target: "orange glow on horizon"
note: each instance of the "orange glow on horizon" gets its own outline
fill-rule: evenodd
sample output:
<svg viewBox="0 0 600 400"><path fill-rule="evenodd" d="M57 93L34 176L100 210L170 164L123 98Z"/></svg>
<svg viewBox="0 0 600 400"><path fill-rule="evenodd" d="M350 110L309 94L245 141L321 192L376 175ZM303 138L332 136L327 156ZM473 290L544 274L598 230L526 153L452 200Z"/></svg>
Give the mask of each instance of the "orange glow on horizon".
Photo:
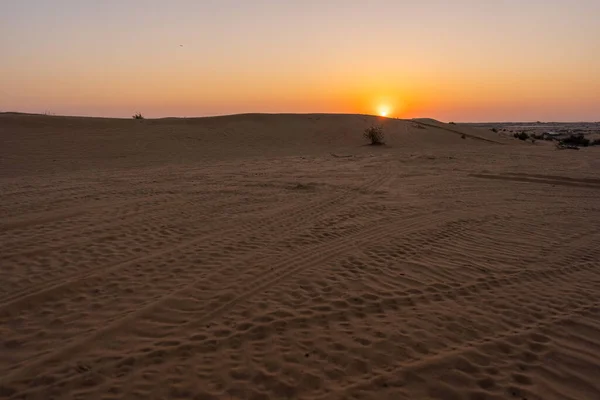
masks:
<svg viewBox="0 0 600 400"><path fill-rule="evenodd" d="M300 2L225 2L182 1L186 6L174 7L163 1L141 10L136 2L87 2L64 0L74 5L55 15L42 7L29 7L26 1L12 2L1 8L3 37L18 37L3 44L0 90L0 110L129 118L136 110L148 117L225 115L243 113L358 113L400 118L428 117L448 121L476 121L597 120L600 101L600 55L595 38L600 37L600 26L597 22L598 1L581 1L587 5L574 8L567 0L552 0L553 6L540 8L535 2L495 2L493 6L481 8L476 0L464 0L464 4L432 7L425 2L387 2L384 7L354 4L346 8L326 1L317 9ZM510 31L490 29L487 22L492 12L508 24ZM367 19L379 21L368 30L353 29ZM397 23L397 14L409 21L423 21L427 23ZM544 15L532 22L527 15ZM133 26L129 14L139 15Z"/></svg>

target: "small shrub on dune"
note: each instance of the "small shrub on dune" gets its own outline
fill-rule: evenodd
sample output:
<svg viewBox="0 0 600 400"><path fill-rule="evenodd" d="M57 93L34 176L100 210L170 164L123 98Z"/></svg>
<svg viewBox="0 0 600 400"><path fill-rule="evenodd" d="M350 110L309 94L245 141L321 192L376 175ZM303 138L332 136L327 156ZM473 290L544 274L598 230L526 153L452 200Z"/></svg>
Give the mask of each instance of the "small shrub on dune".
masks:
<svg viewBox="0 0 600 400"><path fill-rule="evenodd" d="M383 128L380 126L373 126L368 128L364 131L363 135L365 139L369 140L371 145L383 145L384 143L384 137Z"/></svg>
<svg viewBox="0 0 600 400"><path fill-rule="evenodd" d="M139 113L134 114L132 117L132 118L137 120L141 120L145 119L143 115L142 114L138 112Z"/></svg>

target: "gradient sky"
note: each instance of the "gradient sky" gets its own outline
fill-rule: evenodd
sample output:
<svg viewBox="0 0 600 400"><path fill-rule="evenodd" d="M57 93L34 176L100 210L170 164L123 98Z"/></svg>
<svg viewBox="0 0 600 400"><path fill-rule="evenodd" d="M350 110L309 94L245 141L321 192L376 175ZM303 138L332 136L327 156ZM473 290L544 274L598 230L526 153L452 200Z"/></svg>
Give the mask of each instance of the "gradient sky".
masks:
<svg viewBox="0 0 600 400"><path fill-rule="evenodd" d="M173 0L169 1L149 0L0 0L0 111L48 112L57 114L128 117L138 111L149 117L172 116L196 116L250 112L332 112L377 114L381 106L388 106L392 117L430 117L448 121L547 121L600 120L600 0L363 0Z"/></svg>

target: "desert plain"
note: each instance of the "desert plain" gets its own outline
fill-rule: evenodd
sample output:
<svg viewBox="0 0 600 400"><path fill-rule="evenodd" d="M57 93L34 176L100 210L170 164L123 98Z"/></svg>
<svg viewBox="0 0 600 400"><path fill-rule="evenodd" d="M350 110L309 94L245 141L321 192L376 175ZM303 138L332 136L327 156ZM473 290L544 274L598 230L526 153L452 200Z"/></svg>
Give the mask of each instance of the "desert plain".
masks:
<svg viewBox="0 0 600 400"><path fill-rule="evenodd" d="M600 147L558 151L552 143L522 141L481 127L425 120L384 119L360 115L243 115L207 118L176 118L136 120L66 117L4 113L0 120L0 399L500 399L555 400L600 399ZM382 124L386 146L367 146L362 134L365 127Z"/></svg>

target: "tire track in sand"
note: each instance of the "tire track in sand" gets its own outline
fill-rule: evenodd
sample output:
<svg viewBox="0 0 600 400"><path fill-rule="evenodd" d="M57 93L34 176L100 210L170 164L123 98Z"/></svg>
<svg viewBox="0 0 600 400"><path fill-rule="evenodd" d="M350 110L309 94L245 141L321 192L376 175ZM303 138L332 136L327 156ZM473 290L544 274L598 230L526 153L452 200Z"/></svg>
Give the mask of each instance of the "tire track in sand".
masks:
<svg viewBox="0 0 600 400"><path fill-rule="evenodd" d="M269 270L249 282L241 282L241 286L251 288L243 291L233 299L195 319L184 327L188 329L202 326L226 312L240 302L258 293L262 290L305 269L313 267L344 253L355 247L357 241L370 241L392 233L399 234L408 234L422 228L425 223L438 223L440 218L438 214L427 213L419 216L407 224L405 219L401 220L406 223L400 227L397 220L389 221L389 217L383 217L372 222L367 229L357 229L349 236L343 237L334 243L328 242L313 246L289 257L283 257ZM89 348L95 342L107 337L114 337L118 330L153 310L174 295L192 288L199 281L195 281L174 292L170 293L145 306L114 321L109 325L95 331L87 336L37 360L33 360L24 367L10 372L7 379L12 380L17 379L24 374L40 368L45 364L52 364L66 355L72 356ZM210 281L215 277L211 275L203 280ZM456 212L451 213L455 216Z"/></svg>
<svg viewBox="0 0 600 400"><path fill-rule="evenodd" d="M374 375L361 379L356 383L345 387L334 395L320 396L316 399L346 398L354 391L372 390L373 386L383 387L394 386L401 387L410 383L410 379L420 372L431 373L431 367L437 367L446 370L454 368L458 362L465 360L465 355L470 352L479 352L481 359L481 354L486 354L486 350L494 346L505 346L512 339L534 335L541 330L545 330L555 325L589 314L596 314L600 305L597 301L563 312L554 314L541 320L522 325L517 328L480 339L469 341L458 347L445 349L437 353L421 358L403 361L379 371ZM466 368L472 368L469 363L468 358ZM532 357L536 357L534 352Z"/></svg>
<svg viewBox="0 0 600 400"><path fill-rule="evenodd" d="M311 225L321 215L333 207L337 207L361 197L361 193L372 191L389 181L393 175L388 163L384 172L375 179L371 179L357 188L353 187L340 194L333 196L327 196L325 201L320 198L310 202L286 208L276 213L266 221L262 221L261 229L255 230L256 223L246 224L247 234L257 235L261 230L280 229L287 231L291 227L296 227L304 225ZM42 287L39 290L9 299L2 306L2 310L5 315L12 309L16 309L20 306L38 300L44 300L53 293L57 294L67 289L74 284L81 283L81 280L90 279L117 269L132 265L141 261L151 260L158 256L171 253L193 245L206 239L206 237L200 237L177 246L167 248L162 251L157 252L112 266L109 271L105 270L100 272L74 276L70 282L61 282L55 285ZM219 236L226 236L230 233L239 230L239 225L233 229L221 232Z"/></svg>
<svg viewBox="0 0 600 400"><path fill-rule="evenodd" d="M300 225L298 219L308 222L336 206L339 206L360 196L360 192L371 191L379 187L392 178L391 170L387 168L386 172L375 179L369 181L358 188L347 190L340 194L328 198L311 200L308 204L301 204L293 206L286 206L266 219L262 220L258 231L254 228L258 225L254 222L246 223L241 226L236 222L227 224L225 228L220 230L218 237L225 237L233 233L241 231L248 231L254 235L262 231L267 231L279 227L286 228ZM206 240L215 238L214 232L210 231L203 235L176 245L161 249L142 256L132 258L103 269L99 271L95 271L69 276L64 276L50 282L46 282L23 293L19 293L0 300L0 313L4 312L7 307L13 307L25 302L33 300L50 292L60 290L80 280L92 278L99 275L106 274L135 263L143 262L184 249Z"/></svg>
<svg viewBox="0 0 600 400"><path fill-rule="evenodd" d="M486 295L491 298L496 298L495 293L503 291L508 287L519 286L539 285L539 278L553 282L563 277L587 271L592 267L587 264L534 273L524 271L522 275L524 279L520 279L521 275L493 280L496 282L482 282L455 289L438 291L421 295L407 297L408 301L400 300L392 302L383 301L377 308L398 310L404 307L430 307L439 302L456 301L456 295L471 295L475 293ZM304 250L303 254L312 254L304 268L294 265L279 274L274 273L263 283L264 275L254 281L255 286L240 294L237 298L199 319L178 328L185 328L186 332L198 332L197 328L211 321L228 310L241 300L246 299L266 287L270 287L279 280L286 278L301 270L319 265L322 259L330 258L343 251L340 247L339 251L326 254L319 254L315 248ZM142 315L127 316L125 320L118 321L118 326L113 326L102 332L97 332L100 336L94 335L94 341L104 337L113 337L115 330L124 325L131 323ZM61 350L54 357L60 358L67 354L72 355L85 350L93 341L88 337L85 341ZM336 317L344 317L348 312L347 311L327 313L327 321L336 321ZM394 223L390 223L381 231L385 234L393 230ZM151 357L151 355L140 354L136 358L142 365L144 357ZM353 236L363 235L365 231L361 231ZM166 360L170 353L167 353L162 360ZM408 234L411 230L405 230L404 234ZM59 382L64 382L70 380L67 378ZM190 344L181 344L189 348ZM159 341L156 348L160 348ZM12 379L17 377L11 374ZM284 259L280 264L285 264ZM344 243L347 240L339 240ZM290 330L292 324L288 324ZM52 363L51 358L47 362ZM120 361L114 361L116 365ZM76 375L73 379L79 379ZM372 230L367 230L373 234Z"/></svg>

